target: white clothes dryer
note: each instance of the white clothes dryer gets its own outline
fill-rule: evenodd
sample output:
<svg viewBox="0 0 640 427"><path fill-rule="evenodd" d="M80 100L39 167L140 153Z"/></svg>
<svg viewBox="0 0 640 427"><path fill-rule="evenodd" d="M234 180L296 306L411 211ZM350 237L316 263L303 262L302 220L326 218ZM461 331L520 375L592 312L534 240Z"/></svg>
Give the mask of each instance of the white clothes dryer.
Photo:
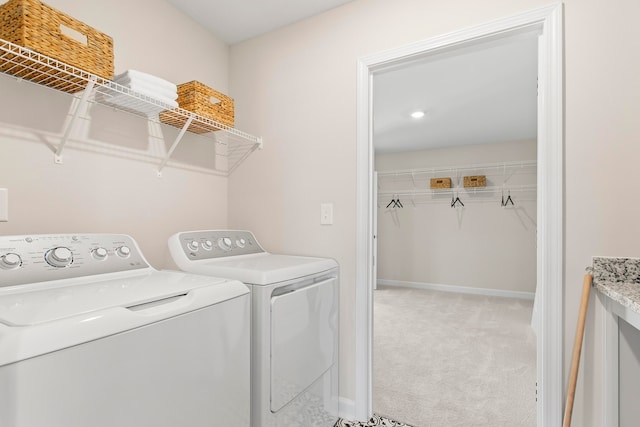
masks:
<svg viewBox="0 0 640 427"><path fill-rule="evenodd" d="M251 378L252 396L251 427L333 427L338 418L338 339L339 285L338 264L331 259L269 254L261 247L251 232L226 230L178 232L169 239L169 249L176 264L184 271L239 280L250 287L252 302L252 331Z"/></svg>
<svg viewBox="0 0 640 427"><path fill-rule="evenodd" d="M150 267L133 239L125 235L99 234L0 236L0 427L110 427L117 426L160 427L249 426L250 400L250 296L248 288L239 281L176 272L158 271Z"/></svg>

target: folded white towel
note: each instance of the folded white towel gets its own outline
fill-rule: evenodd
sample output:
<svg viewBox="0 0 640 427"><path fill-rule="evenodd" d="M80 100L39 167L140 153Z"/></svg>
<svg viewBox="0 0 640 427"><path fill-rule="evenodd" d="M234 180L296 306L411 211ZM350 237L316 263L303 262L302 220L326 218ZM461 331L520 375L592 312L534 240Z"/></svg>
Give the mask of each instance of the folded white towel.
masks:
<svg viewBox="0 0 640 427"><path fill-rule="evenodd" d="M144 87L148 89L166 94L166 97L177 96L177 86L173 84L165 85L159 85L154 83L147 80L124 78L118 80L114 80L115 83L132 88L137 87Z"/></svg>
<svg viewBox="0 0 640 427"><path fill-rule="evenodd" d="M173 100L175 101L178 97L178 94L176 90L169 90L166 88L152 85L147 82L137 81L133 81L127 83L115 82L133 91L155 98L161 98Z"/></svg>
<svg viewBox="0 0 640 427"><path fill-rule="evenodd" d="M144 87L136 87L135 89L130 87L117 84L111 81L109 87L102 88L98 91L108 96L116 96L120 94L124 91L127 96L131 95L140 97L145 96L154 100L160 102L176 107L178 106L176 94L168 94L169 96L154 90L149 90Z"/></svg>
<svg viewBox="0 0 640 427"><path fill-rule="evenodd" d="M134 81L139 82L145 82L157 86L165 88L171 91L177 91L177 86L173 83L156 76L138 71L134 70L127 70L125 72L115 76L113 80L118 83L123 84L126 82L130 82Z"/></svg>

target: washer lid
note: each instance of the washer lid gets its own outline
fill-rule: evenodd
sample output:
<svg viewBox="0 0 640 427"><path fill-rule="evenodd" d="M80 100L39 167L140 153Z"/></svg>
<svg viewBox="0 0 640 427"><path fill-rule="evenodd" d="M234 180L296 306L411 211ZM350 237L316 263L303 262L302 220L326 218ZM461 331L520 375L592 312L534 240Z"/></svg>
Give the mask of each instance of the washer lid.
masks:
<svg viewBox="0 0 640 427"><path fill-rule="evenodd" d="M127 308L185 294L194 289L224 283L225 279L193 275L178 272L160 271L148 271L142 274L110 275L96 276L42 283L27 290L19 286L0 292L0 323L10 326L30 326L115 307L123 307Z"/></svg>
<svg viewBox="0 0 640 427"><path fill-rule="evenodd" d="M109 275L102 280L82 278L42 283L21 292L18 287L1 291L0 296L0 366L9 364L124 332L154 323L164 321L202 309L214 308L217 304L239 297L249 299L249 289L238 281L186 274L180 272L154 271L145 274Z"/></svg>
<svg viewBox="0 0 640 427"><path fill-rule="evenodd" d="M190 272L204 274L238 280L246 284L259 285L267 285L282 282L315 274L332 269L338 266L335 260L327 258L320 258L284 255L278 255L267 253L245 255L212 260L205 260L192 262L185 266Z"/></svg>

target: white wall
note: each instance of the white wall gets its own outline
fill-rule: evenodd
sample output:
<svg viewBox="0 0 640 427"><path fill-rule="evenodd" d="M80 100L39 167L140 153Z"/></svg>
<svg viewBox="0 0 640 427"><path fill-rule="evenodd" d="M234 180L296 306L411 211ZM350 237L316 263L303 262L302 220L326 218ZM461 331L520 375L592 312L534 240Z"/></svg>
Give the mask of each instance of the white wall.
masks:
<svg viewBox="0 0 640 427"><path fill-rule="evenodd" d="M156 178L156 168L178 131L163 127L162 131L148 127L146 120L98 106L91 108L88 119L80 120L63 155L63 165L54 164L53 150L60 140L73 98L26 82L19 83L12 77L0 76L0 188L9 188L9 222L0 223L0 234L109 232L130 234L137 239L150 262L157 268L171 267L167 246L167 237L181 229L223 227L227 224L227 178L212 175L214 145L199 138L187 138L177 149L174 157L180 167L166 167L161 178ZM80 2L72 0L47 0L48 4L113 37L116 74L128 69L137 69L179 83L196 79L223 91L228 89L228 47L164 1L146 0L133 2L121 0Z"/></svg>
<svg viewBox="0 0 640 427"><path fill-rule="evenodd" d="M135 2L122 0L94 0L82 2L75 0L49 0L44 2L112 37L114 42L114 65L116 74L132 69L148 72L178 84L193 80L197 80L225 93L228 88L228 46L167 2L160 0L136 0Z"/></svg>
<svg viewBox="0 0 640 427"><path fill-rule="evenodd" d="M511 194L516 206L501 207L501 193L467 193L463 190L458 193L465 206L455 209L450 208L451 193L426 197L401 197L402 209L386 208L391 199L397 198L394 194L381 197L378 203L378 279L396 281L451 285L495 290L534 293L536 284L536 191L516 192L518 186L536 184L535 167L508 171L521 173L504 176L504 170L498 171L489 169L462 173L459 179L464 175L486 174L487 186L514 188L513 194L505 191L504 198ZM439 149L376 155L376 169L379 173L402 170L466 166L515 161L536 161L536 141L522 141L502 143L472 145ZM385 177L379 175L378 190L389 192L428 188L428 176L422 174L403 180L392 174ZM453 187L462 186L453 175ZM440 175L452 177L452 173Z"/></svg>
<svg viewBox="0 0 640 427"><path fill-rule="evenodd" d="M341 355L341 395L354 398L355 212L356 62L359 57L549 4L548 0L427 2L419 0L358 0L324 14L232 47L229 59L226 46L162 1L50 0L51 4L114 37L117 73L129 67L150 72L178 83L196 79L224 91L229 80L229 92L236 100L237 127L265 137L265 150L252 155L230 178L229 226L253 229L269 250L336 257L342 266ZM56 143L62 128L59 115L70 103L53 95L31 92L26 98L40 102L24 104L11 93L14 81L0 80L0 188L10 188L10 223L0 223L1 234L94 231L116 231L134 234L155 266L167 264L166 235L184 228L217 227L226 225L226 179L186 169L167 169L163 178L157 181L154 165L145 160L158 154L139 123L124 119L101 130L109 154L84 151L76 144L65 151L65 165L53 165L53 156L41 135ZM569 364L578 309L581 278L593 255L638 256L640 202L632 196L637 193L640 126L640 57L635 54L640 36L640 3L635 0L565 0L565 256L565 363ZM601 378L600 367L601 341L600 314L593 303L590 308L573 424L587 427L600 425ZM200 164L200 145L188 143L175 155L183 162ZM319 226L319 203L335 202L335 225ZM139 130L124 136L120 134L120 125ZM133 154L114 141L133 146ZM35 122L38 132L24 131Z"/></svg>
<svg viewBox="0 0 640 427"><path fill-rule="evenodd" d="M427 2L419 0L357 0L342 7L230 48L230 87L238 105L237 114L239 127L265 137L265 149L249 158L230 178L230 225L253 229L270 250L334 256L342 265L341 394L351 400L354 396L354 331L353 320L355 268L356 63L359 57L550 4L548 0ZM565 115L566 119L565 204L565 363L569 364L584 270L593 255L638 256L640 204L636 197L640 173L636 160L640 155L640 102L640 57L636 54L640 31L635 19L640 15L640 3L635 0L566 0L565 5ZM588 321L581 371L574 414L574 425L600 426L600 352L599 325L592 306ZM335 226L319 226L319 203L335 202Z"/></svg>
<svg viewBox="0 0 640 427"><path fill-rule="evenodd" d="M341 395L351 400L354 396L354 328L356 204L355 178L356 154L356 64L359 57L547 4L545 0L531 0L516 3L505 0L489 4L470 1L432 3L416 0L387 1L383 0L357 0L342 7L232 47L230 51L230 90L237 102L236 114L238 126L249 132L263 135L266 149L253 155L230 178L229 219L231 226L253 229L269 250L335 257L341 265ZM319 226L320 202L333 202L335 206L335 225Z"/></svg>
<svg viewBox="0 0 640 427"><path fill-rule="evenodd" d="M636 51L640 33L636 18L640 13L640 2L633 0L617 0L613 2L603 0L565 1L565 89L566 95L565 118L566 122L565 143L565 255L565 365L568 372L579 309L582 277L593 255L628 256L640 256L640 249L637 237L640 233L640 199L636 198L640 172L637 160L640 156L640 123L637 119L640 115L640 79L640 57L631 53ZM602 337L600 312L596 299L592 297L586 325L586 333L574 410L573 425L601 426L600 407L602 388L601 373Z"/></svg>

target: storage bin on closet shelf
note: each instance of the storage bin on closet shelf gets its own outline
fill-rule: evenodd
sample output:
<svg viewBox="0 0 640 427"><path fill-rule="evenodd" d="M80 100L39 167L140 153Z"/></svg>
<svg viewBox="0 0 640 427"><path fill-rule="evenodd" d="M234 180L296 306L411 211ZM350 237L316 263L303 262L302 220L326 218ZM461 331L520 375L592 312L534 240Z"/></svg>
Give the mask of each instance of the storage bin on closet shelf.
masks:
<svg viewBox="0 0 640 427"><path fill-rule="evenodd" d="M482 175L478 175L476 176L464 176L463 180L463 184L465 188L469 188L486 187L486 176Z"/></svg>
<svg viewBox="0 0 640 427"><path fill-rule="evenodd" d="M433 189L450 189L452 181L451 178L446 177L448 178L431 178L430 181L430 188Z"/></svg>
<svg viewBox="0 0 640 427"><path fill-rule="evenodd" d="M79 69L106 79L112 79L114 67L113 42L111 37L68 15L38 0L10 0L0 7L0 38L52 58ZM34 67L21 66L22 60L16 57L14 61L5 61L0 66L0 71L66 92L73 93L80 91L86 86L86 80L78 78L61 87L58 80L49 78L52 68L44 64Z"/></svg>
<svg viewBox="0 0 640 427"><path fill-rule="evenodd" d="M212 123L206 124L207 123L190 124L188 131L200 134L219 130L225 127L233 128L234 124L234 100L231 98L197 81L192 81L178 85L178 97L177 101L180 108L194 113L205 118L212 120ZM165 111L160 114L160 120L164 123L180 128L184 126L187 120L186 116L170 111ZM216 122L224 126L216 126Z"/></svg>

